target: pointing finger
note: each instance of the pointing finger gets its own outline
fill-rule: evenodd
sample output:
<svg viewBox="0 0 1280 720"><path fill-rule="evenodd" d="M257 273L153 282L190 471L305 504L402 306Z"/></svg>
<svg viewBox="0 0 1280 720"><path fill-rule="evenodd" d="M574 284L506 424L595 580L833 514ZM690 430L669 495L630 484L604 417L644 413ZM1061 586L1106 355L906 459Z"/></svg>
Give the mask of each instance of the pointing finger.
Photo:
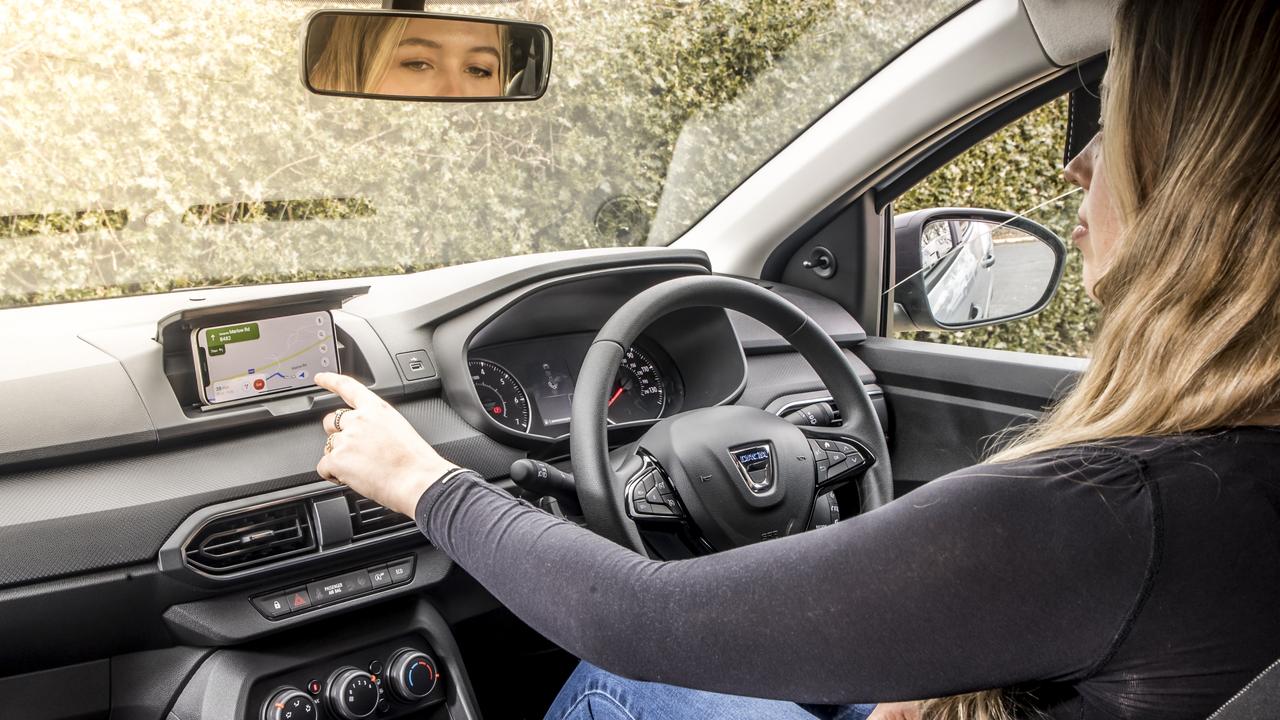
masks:
<svg viewBox="0 0 1280 720"><path fill-rule="evenodd" d="M316 375L314 379L317 385L333 392L338 395L351 407L371 406L381 400L378 396L355 379L348 376L325 372Z"/></svg>

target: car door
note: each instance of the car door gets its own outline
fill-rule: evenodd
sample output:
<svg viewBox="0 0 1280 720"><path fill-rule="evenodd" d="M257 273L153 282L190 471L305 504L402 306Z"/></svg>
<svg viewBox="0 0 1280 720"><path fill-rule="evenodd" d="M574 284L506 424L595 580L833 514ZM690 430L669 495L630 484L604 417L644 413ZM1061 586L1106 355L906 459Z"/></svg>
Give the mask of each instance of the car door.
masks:
<svg viewBox="0 0 1280 720"><path fill-rule="evenodd" d="M899 495L960 467L979 462L1021 425L1037 417L1072 384L1088 362L1084 358L1098 309L1083 290L1078 252L1071 250L1053 300L1037 315L983 327L982 322L1020 311L1008 304L1019 283L1034 282L1025 266L997 262L1003 228L992 224L951 222L948 229L968 251L956 253L957 263L968 262L976 271L962 297L969 314L965 329L916 331L900 311L888 314L884 333L865 342L858 356L873 370L889 405L893 466ZM929 205L969 205L1024 214L1065 238L1074 224L1080 197L1060 175L1068 131L1069 97L1063 94L1039 106L972 144L943 165L929 172L894 198L887 212L912 212ZM900 287L903 272L891 275Z"/></svg>
<svg viewBox="0 0 1280 720"><path fill-rule="evenodd" d="M764 276L836 296L868 330L868 339L853 350L884 392L896 497L949 472L979 462L1021 425L1035 418L1069 387L1087 364L1088 339L1096 323L1097 308L1082 289L1079 251L1069 250L1053 300L1032 316L1003 321L999 317L1019 314L1010 299L1032 281L1021 262L998 262L1006 229L1000 224L954 221L940 224L922 240L916 267L938 322L955 327L943 330L931 322L917 325L903 308L905 283L914 273L896 268L900 238L894 238L895 218L946 206L1023 214L1061 238L1070 235L1080 198L1061 176L1068 128L1068 95L1101 77L1103 63L1095 59L1003 105L924 152L911 169L894 175L830 211L818 228L785 240L765 267ZM869 277L837 284L814 278L805 265L821 248L831 252L841 265L877 262L882 270L878 293L866 292L878 279Z"/></svg>

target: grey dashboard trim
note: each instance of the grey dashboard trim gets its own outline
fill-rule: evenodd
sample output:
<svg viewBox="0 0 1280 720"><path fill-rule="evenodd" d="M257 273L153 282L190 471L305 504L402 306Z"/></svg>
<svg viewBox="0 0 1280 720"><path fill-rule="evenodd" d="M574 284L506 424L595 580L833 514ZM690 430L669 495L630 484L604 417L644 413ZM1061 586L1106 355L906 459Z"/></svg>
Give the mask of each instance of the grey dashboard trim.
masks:
<svg viewBox="0 0 1280 720"><path fill-rule="evenodd" d="M316 483L315 464L322 453L324 433L316 417L283 425L263 427L252 433L223 433L201 442L50 467L15 471L0 476L5 502L0 504L0 547L5 548L6 560L0 564L0 587L155 560L157 551L173 531L197 508L215 503ZM525 455L476 431L438 396L405 400L396 405L414 427L446 457L492 478L506 475L512 461Z"/></svg>
<svg viewBox="0 0 1280 720"><path fill-rule="evenodd" d="M393 358L396 353L424 350L431 354L430 325L528 282L587 270L674 262L710 267L704 252L663 248L607 248L508 257L397 276L206 289L0 310L0 328L8 347L22 350L0 354L0 391L6 399L6 412L0 414L0 470L133 448L162 445L196 435L270 423L338 406L338 399L326 393L277 398L262 405L191 414L184 412L165 376L163 355L154 335L159 319L197 307L238 303L254 305L300 294L349 292L359 283L370 288L334 313L340 336L345 332L366 356L371 385L388 398L438 389L439 379L404 380Z"/></svg>

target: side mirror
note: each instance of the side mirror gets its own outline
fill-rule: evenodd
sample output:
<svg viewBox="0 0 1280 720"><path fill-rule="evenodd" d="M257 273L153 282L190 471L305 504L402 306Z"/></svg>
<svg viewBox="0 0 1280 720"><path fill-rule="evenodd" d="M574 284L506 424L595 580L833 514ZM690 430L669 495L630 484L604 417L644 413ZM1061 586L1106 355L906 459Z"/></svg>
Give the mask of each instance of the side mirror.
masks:
<svg viewBox="0 0 1280 720"><path fill-rule="evenodd" d="M952 330L978 327L1034 315L1048 304L1059 284L1067 253L1066 243L1045 226L1007 212L966 208L942 208L916 211L895 216L895 324L919 330Z"/></svg>
<svg viewBox="0 0 1280 720"><path fill-rule="evenodd" d="M532 23L425 12L367 10L329 10L310 13L303 28L302 84L313 93L353 97L446 102L535 100L545 93L550 75L552 36L545 26Z"/></svg>

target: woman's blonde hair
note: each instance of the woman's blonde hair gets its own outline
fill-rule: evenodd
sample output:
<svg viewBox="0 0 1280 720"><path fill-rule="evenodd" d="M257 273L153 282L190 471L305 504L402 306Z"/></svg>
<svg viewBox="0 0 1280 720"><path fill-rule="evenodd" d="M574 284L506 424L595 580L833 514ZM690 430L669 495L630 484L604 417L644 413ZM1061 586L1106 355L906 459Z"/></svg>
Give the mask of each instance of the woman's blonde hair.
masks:
<svg viewBox="0 0 1280 720"><path fill-rule="evenodd" d="M310 79L313 86L319 89L337 92L372 93L379 86L389 67L409 21L407 17L384 17L360 15L339 15L334 18L325 47L310 71Z"/></svg>
<svg viewBox="0 0 1280 720"><path fill-rule="evenodd" d="M1126 436L1162 436L1241 425L1280 411L1280 3L1251 0L1121 1L1118 6L1104 88L1102 145L1103 169L1122 225L1109 262L1093 290L1103 309L1090 363L1075 387L1032 426L988 460L999 463L1071 444L1111 441ZM923 720L1000 720L1011 715L1001 691L994 690L928 701L921 705Z"/></svg>
<svg viewBox="0 0 1280 720"><path fill-rule="evenodd" d="M1104 90L1102 147L1103 169L1122 225L1110 261L1093 289L1103 309L1090 363L1077 385L1038 422L990 460L998 462L1065 445L1130 436L1168 435L1239 425L1280 410L1280 170L1280 10L1277 3L1240 0L1158 2L1127 0L1119 5Z"/></svg>
<svg viewBox="0 0 1280 720"><path fill-rule="evenodd" d="M396 49L403 37L411 18L396 16L336 15L324 48L313 65L309 76L312 85L318 89L336 92L374 93L381 83L392 63ZM504 94L511 77L510 31L506 25L498 23L499 49L499 92Z"/></svg>

